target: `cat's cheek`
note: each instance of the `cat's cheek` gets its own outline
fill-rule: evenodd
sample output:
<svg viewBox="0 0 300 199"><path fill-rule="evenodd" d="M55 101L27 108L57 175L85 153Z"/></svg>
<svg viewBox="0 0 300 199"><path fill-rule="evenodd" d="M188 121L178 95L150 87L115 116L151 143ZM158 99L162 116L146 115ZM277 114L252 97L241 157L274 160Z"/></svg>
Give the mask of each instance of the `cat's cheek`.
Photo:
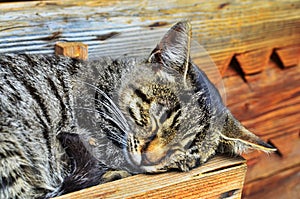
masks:
<svg viewBox="0 0 300 199"><path fill-rule="evenodd" d="M129 133L127 141L127 145L128 145L125 151L125 153L129 162L133 165L136 166L140 166L142 161L142 155L141 150L142 152L142 146L140 141L130 134Z"/></svg>
<svg viewBox="0 0 300 199"><path fill-rule="evenodd" d="M141 154L135 153L131 153L131 156L130 154L131 158L130 156L131 159L135 165L139 166L140 164L141 166L142 158Z"/></svg>

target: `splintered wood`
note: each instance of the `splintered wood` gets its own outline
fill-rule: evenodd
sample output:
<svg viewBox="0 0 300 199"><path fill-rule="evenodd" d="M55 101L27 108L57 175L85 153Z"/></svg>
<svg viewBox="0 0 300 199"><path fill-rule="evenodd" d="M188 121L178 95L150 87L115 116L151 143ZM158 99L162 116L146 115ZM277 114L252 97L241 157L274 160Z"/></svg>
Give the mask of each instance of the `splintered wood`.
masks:
<svg viewBox="0 0 300 199"><path fill-rule="evenodd" d="M55 198L58 199L101 198L152 198L193 198L197 199L201 198L210 199L221 199L229 198L234 199L241 198L241 194L243 186L246 170L246 164L244 159L240 158L230 158L222 156L218 156L203 165L188 172L171 172L149 175L141 174L116 181L96 186Z"/></svg>

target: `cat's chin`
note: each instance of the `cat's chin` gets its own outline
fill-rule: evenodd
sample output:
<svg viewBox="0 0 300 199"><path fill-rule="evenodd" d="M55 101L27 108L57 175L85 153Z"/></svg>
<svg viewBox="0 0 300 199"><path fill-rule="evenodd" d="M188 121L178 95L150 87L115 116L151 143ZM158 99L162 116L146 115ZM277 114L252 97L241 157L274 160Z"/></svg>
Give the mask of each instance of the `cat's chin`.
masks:
<svg viewBox="0 0 300 199"><path fill-rule="evenodd" d="M149 166L141 166L141 169L146 173L159 173L166 172L167 170L166 168L161 166L162 165L153 165Z"/></svg>
<svg viewBox="0 0 300 199"><path fill-rule="evenodd" d="M162 163L158 164L145 164L145 162L144 162L141 154L139 153L132 154L131 152L131 154L127 154L127 160L130 164L130 165L134 167L135 172L132 173L157 173L166 172L167 170Z"/></svg>

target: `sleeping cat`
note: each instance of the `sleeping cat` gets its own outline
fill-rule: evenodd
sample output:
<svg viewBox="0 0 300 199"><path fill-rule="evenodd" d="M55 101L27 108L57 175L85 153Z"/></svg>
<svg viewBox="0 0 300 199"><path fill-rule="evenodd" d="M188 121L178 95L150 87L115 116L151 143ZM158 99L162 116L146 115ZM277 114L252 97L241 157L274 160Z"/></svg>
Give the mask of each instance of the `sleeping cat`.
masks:
<svg viewBox="0 0 300 199"><path fill-rule="evenodd" d="M222 100L217 90L204 73L190 60L190 46L191 28L189 22L179 22L170 29L147 58L121 58L115 59L104 57L94 61L86 62L65 57L50 55L18 55L12 54L0 55L0 77L1 112L0 123L1 132L0 141L0 198L48 198L127 176L131 174L163 172L172 169L187 171L205 162L218 152L238 154L252 148L270 152L276 150L243 127L223 104Z"/></svg>

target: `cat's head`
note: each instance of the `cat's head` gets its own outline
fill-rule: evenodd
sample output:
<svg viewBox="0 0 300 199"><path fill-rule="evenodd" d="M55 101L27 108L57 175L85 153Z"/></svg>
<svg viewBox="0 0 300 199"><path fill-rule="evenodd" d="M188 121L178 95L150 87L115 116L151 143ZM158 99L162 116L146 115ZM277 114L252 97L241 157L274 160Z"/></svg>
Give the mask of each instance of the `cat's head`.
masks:
<svg viewBox="0 0 300 199"><path fill-rule="evenodd" d="M151 172L156 170L156 165L160 165L164 162L176 151L188 151L194 143L196 139L214 143L218 143L220 139L224 139L221 135L223 131L223 122L228 120L227 116L232 116L223 104L220 96L218 92L208 79L205 74L194 65L190 59L191 31L191 25L187 22L179 22L170 29L150 54L147 60L138 63L131 67L122 80L117 93L116 104L121 112L115 111L119 116L121 125L125 132L123 141L120 142L124 145L124 152L129 162L134 166L139 167ZM211 138L207 138L206 134L214 134L215 136L207 136ZM200 153L207 153L204 150ZM233 129L228 127L228 131Z"/></svg>
<svg viewBox="0 0 300 199"><path fill-rule="evenodd" d="M189 22L180 22L171 28L152 52L147 60L131 69L130 73L121 83L118 95L118 105L128 124L128 130L125 151L129 161L135 165L140 166L149 166L158 164L171 153L173 149L178 148L186 151L198 132L205 126L198 121L203 119L205 114L202 107L198 105L199 94L192 85L193 84L187 74L190 64L189 55L191 31Z"/></svg>

